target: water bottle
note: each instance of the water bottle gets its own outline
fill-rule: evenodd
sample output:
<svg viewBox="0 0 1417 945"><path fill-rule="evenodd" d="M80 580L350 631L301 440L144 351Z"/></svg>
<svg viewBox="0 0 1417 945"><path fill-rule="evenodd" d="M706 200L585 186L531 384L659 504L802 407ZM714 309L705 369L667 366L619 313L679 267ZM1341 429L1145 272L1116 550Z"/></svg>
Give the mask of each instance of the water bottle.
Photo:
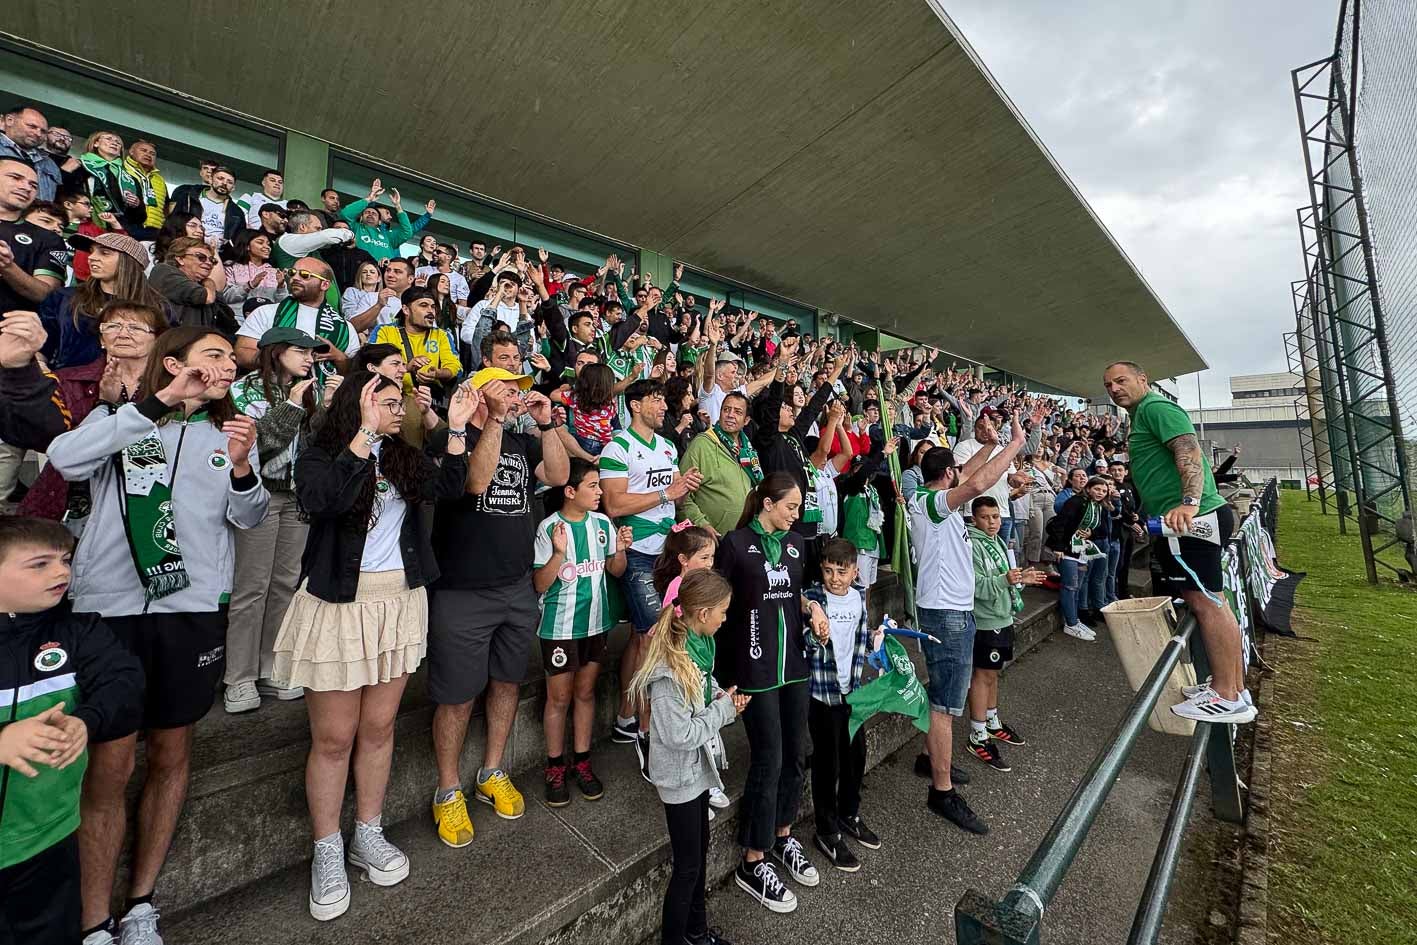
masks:
<svg viewBox="0 0 1417 945"><path fill-rule="evenodd" d="M1151 535L1174 539L1182 537L1194 538L1217 545L1221 544L1219 534L1218 516L1216 510L1202 515L1197 515L1192 519L1189 533L1178 532L1166 526L1161 517L1154 516L1147 519L1146 526Z"/></svg>

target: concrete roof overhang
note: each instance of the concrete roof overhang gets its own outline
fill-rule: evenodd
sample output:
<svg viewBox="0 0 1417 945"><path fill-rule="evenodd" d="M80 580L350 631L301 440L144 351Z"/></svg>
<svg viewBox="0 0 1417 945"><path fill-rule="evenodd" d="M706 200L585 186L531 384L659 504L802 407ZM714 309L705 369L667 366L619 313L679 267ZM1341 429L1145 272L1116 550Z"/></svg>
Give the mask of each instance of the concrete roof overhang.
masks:
<svg viewBox="0 0 1417 945"><path fill-rule="evenodd" d="M564 0L416 5L396 0L317 2L150 0L140 8L19 0L5 29L38 44L543 214L687 261L693 266L1074 392L1095 392L1106 360L1141 360L1155 378L1204 368L1195 348L944 15L924 0L745 3L728 0Z"/></svg>

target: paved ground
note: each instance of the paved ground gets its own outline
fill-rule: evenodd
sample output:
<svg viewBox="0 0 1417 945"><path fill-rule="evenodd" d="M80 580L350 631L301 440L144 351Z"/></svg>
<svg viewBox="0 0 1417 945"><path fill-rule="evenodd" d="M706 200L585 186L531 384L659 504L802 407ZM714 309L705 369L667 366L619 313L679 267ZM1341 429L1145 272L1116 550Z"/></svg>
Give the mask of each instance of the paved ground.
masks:
<svg viewBox="0 0 1417 945"><path fill-rule="evenodd" d="M729 884L710 895L710 920L733 942L815 945L822 943L953 943L953 906L969 886L998 896L1008 888L1103 743L1131 697L1105 631L1090 645L1056 633L1002 677L1003 715L1031 741L1028 746L1009 750L1012 773L998 773L969 758L961 760L975 777L964 793L992 828L987 837L970 836L925 810L926 785L911 770L921 738L866 776L863 816L884 839L881 851L859 850L864 869L851 875L824 868L822 883L812 890L795 887L801 903L792 916L774 916ZM1125 942L1187 746L1184 739L1146 731L1044 921L1044 942L1090 945ZM1194 912L1205 922L1205 908L1178 902L1173 906L1162 941L1181 944L1195 939ZM1184 890L1200 867L1191 856L1176 887ZM1210 820L1203 798L1196 804L1199 833ZM810 850L811 826L797 832Z"/></svg>

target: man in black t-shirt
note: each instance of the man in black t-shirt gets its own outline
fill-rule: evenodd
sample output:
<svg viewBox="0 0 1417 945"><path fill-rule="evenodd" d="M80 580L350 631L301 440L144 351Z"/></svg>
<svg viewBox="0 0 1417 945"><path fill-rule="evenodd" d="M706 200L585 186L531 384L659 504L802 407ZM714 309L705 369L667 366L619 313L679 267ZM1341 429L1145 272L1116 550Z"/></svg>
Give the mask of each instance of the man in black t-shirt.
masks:
<svg viewBox="0 0 1417 945"><path fill-rule="evenodd" d="M474 701L486 687L487 735L483 763L477 774L475 796L508 820L524 814L524 800L502 768L502 761L540 612L531 577L534 527L538 519L533 503L537 480L555 488L566 483L570 459L554 429L551 402L540 392L528 391L532 379L494 366L479 370L469 381L482 400L465 431L443 431L430 439L429 450L444 450L447 436L465 435L470 459L466 496L438 503L432 541L441 576L433 586L428 639L429 695L436 705L432 727L439 780L432 804L440 840L457 848L473 839L458 765ZM507 431L503 425L512 406L522 398L541 435Z"/></svg>
<svg viewBox="0 0 1417 945"><path fill-rule="evenodd" d="M19 310L36 311L40 302L51 292L63 284L69 249L63 240L53 232L23 221L23 214L35 200L38 192L38 177L33 167L17 159L0 156L0 313Z"/></svg>

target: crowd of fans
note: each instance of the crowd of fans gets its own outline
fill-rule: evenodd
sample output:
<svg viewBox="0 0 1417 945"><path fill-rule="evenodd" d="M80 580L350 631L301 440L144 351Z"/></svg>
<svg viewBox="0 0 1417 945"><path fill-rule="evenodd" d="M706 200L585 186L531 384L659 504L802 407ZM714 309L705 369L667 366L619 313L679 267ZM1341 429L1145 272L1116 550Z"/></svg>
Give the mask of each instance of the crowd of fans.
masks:
<svg viewBox="0 0 1417 945"><path fill-rule="evenodd" d="M312 837L311 914L330 920L349 908L348 865L384 886L408 876L409 859L382 834L396 710L409 676L426 666L438 774L430 789L432 827L451 848L473 841L467 797L512 820L526 808L502 761L533 639L546 675L544 797L553 807L605 792L590 759L595 692L608 632L623 618L634 628L621 656L614 740L632 746L664 801L677 864L665 907L665 941L722 941L704 924L702 862L708 820L723 806L720 727L742 712L752 750L740 821L738 884L774 912L796 906L776 868L808 887L820 878L791 833L811 734L818 851L840 870L860 867L842 835L880 846L860 816L860 734L848 739L843 695L861 684L865 653L881 641L866 619L868 596L882 569L913 570L922 608L954 607L939 590L961 579L988 617L958 679L930 654L932 707L971 717L970 754L1006 771L999 745L1024 739L997 717L997 679L1022 584L1058 587L1068 634L1091 641L1099 609L1125 593L1130 544L1144 538L1120 421L945 365L936 350L872 351L682 290L680 265L664 288L612 255L591 272L571 273L535 246L455 245L426 234L436 202L413 217L379 180L348 207L336 191L289 199L276 169L240 197L230 168L203 161L200 184L167 189L153 143L96 130L78 149L34 106L6 111L0 135L0 493L0 596L9 606L20 681L39 700L43 681L70 672L67 706L47 695L5 729L1 763L17 768L0 800L8 834L0 872L37 890L21 941L66 941L70 923L89 945L159 942L153 894L184 802L194 729L220 691L226 713L259 712L264 699L306 700L312 740L306 782ZM987 829L952 786L968 779L932 734L930 807L969 831ZM147 757L121 917L110 914L139 732ZM487 747L475 773L458 769L475 699L485 700ZM353 768L356 824L346 843L339 812ZM971 535L936 536L967 499ZM25 488L19 471L38 453L43 471ZM973 537L976 550L957 560L948 541ZM41 817L39 794L74 816ZM22 563L44 578L11 583Z"/></svg>

